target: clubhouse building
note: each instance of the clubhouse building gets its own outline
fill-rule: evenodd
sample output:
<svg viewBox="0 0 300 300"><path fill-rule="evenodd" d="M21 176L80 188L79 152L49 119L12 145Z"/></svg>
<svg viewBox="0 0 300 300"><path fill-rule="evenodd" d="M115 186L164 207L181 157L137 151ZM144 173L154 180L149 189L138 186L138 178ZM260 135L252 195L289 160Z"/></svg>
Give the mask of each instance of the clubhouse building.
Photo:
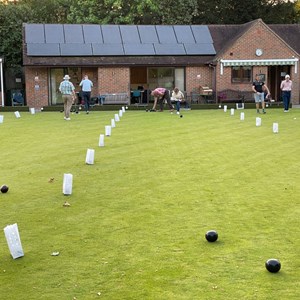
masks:
<svg viewBox="0 0 300 300"><path fill-rule="evenodd" d="M300 83L299 72L300 42L300 28L299 24L283 25L268 25L260 19L241 25L112 25L72 24L23 24L23 60L25 76L25 97L27 106L38 108L49 106L62 105L62 100L58 87L65 74L69 74L77 92L81 91L78 84L86 73L94 84L92 96L120 94L128 95L129 103L133 103L132 91L138 90L149 91L157 87L164 87L171 90L176 86L198 103L218 103L223 92L228 90L251 94L251 86L256 74L260 74L270 90L273 99L278 102L281 96L279 87L286 74L290 75L293 82L292 103L299 104ZM145 97L138 100L140 104L151 99ZM197 100L192 96L197 95Z"/></svg>

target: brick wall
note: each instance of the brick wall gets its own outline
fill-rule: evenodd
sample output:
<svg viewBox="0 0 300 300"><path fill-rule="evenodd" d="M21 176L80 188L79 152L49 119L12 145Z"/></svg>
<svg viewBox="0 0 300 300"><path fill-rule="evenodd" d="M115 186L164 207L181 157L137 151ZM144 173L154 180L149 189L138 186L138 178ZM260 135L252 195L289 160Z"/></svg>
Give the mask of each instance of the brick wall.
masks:
<svg viewBox="0 0 300 300"><path fill-rule="evenodd" d="M295 75L295 67L293 67L291 68L291 72L290 77L291 75L291 79L293 82L293 86L291 96L291 102L294 104L299 104L300 102L300 80L299 71L300 73L299 62L297 68L297 72Z"/></svg>
<svg viewBox="0 0 300 300"><path fill-rule="evenodd" d="M49 106L48 101L49 97L48 90L48 73L47 68L31 68L27 67L25 70L26 93L26 95L27 107L35 108L39 109L44 106Z"/></svg>
<svg viewBox="0 0 300 300"><path fill-rule="evenodd" d="M235 42L226 52L222 54L222 59L234 60L247 59L286 59L295 57L297 54L290 48L279 38L262 22L258 22ZM251 91L252 83L239 84L231 83L231 67L223 67L223 75L220 74L220 63L217 66L217 90L219 91L225 89L233 89L245 91ZM292 101L294 104L299 103L299 62L297 68L297 72L295 75L295 67L291 65L291 78L293 81ZM268 74L268 66L254 66L252 69L252 80L256 74L266 74L266 79L265 81L267 85L269 81ZM259 48L263 50L262 56L256 57L255 50Z"/></svg>
<svg viewBox="0 0 300 300"><path fill-rule="evenodd" d="M208 86L213 89L213 79L212 81L213 73L213 69L210 68L206 66L202 66L200 67L186 67L186 90L189 95L191 91L195 91L199 92L200 90L200 86ZM200 78L197 77L197 75L200 75Z"/></svg>
<svg viewBox="0 0 300 300"><path fill-rule="evenodd" d="M104 67L106 68L100 67L102 68L98 68L98 88L99 94L113 93L117 93L128 92L129 94L130 88L130 69L125 67Z"/></svg>
<svg viewBox="0 0 300 300"><path fill-rule="evenodd" d="M99 95L98 84L98 69L96 68L91 68L93 67L87 68L89 67L83 67L81 71L82 71L82 77L84 77L84 75L88 75L89 79L93 82L93 86L91 94L92 97L97 96ZM80 91L82 89L78 86L75 86L76 91Z"/></svg>

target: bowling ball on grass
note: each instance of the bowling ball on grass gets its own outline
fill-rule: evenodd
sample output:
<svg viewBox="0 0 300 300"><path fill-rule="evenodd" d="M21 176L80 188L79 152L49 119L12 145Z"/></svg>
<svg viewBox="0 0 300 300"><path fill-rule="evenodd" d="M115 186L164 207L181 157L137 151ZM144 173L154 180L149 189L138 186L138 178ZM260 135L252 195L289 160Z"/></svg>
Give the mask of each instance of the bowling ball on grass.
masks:
<svg viewBox="0 0 300 300"><path fill-rule="evenodd" d="M279 260L275 259L269 259L265 262L265 266L268 271L272 273L277 273L281 268L281 264Z"/></svg>
<svg viewBox="0 0 300 300"><path fill-rule="evenodd" d="M210 242L215 242L218 238L218 233L214 230L209 230L211 231L207 231L205 235L207 241Z"/></svg>
<svg viewBox="0 0 300 300"><path fill-rule="evenodd" d="M10 188L6 185L2 185L0 189L2 193L7 193L9 189Z"/></svg>

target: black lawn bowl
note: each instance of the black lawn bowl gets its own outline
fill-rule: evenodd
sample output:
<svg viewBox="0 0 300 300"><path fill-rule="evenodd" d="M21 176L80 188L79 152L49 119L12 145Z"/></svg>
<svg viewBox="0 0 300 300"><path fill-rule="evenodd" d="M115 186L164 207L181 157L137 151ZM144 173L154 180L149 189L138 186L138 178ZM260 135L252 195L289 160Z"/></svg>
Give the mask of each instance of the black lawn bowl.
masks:
<svg viewBox="0 0 300 300"><path fill-rule="evenodd" d="M279 260L275 259L269 259L265 262L265 266L268 271L272 273L277 273L281 268L281 262L280 264Z"/></svg>
<svg viewBox="0 0 300 300"><path fill-rule="evenodd" d="M183 115L180 115L180 118L183 118Z"/></svg>
<svg viewBox="0 0 300 300"><path fill-rule="evenodd" d="M211 230L207 232L206 232L205 236L207 241L210 242L215 242L218 238L218 234L215 230Z"/></svg>
<svg viewBox="0 0 300 300"><path fill-rule="evenodd" d="M2 193L7 193L9 189L9 187L5 185L2 185L0 189Z"/></svg>

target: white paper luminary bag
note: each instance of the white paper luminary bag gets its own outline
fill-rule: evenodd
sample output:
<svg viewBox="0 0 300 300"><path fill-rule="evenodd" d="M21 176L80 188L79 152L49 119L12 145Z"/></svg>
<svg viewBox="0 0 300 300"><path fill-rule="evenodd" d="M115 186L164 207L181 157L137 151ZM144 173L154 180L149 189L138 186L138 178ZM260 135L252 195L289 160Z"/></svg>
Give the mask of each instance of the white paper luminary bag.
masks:
<svg viewBox="0 0 300 300"><path fill-rule="evenodd" d="M111 136L111 127L112 126L108 125L106 126L105 127L105 135L107 136Z"/></svg>
<svg viewBox="0 0 300 300"><path fill-rule="evenodd" d="M104 134L100 134L99 139L99 147L104 147Z"/></svg>
<svg viewBox="0 0 300 300"><path fill-rule="evenodd" d="M93 149L87 149L86 158L86 164L94 164L94 158L95 150Z"/></svg>
<svg viewBox="0 0 300 300"><path fill-rule="evenodd" d="M256 126L261 126L261 118L260 117L256 117Z"/></svg>
<svg viewBox="0 0 300 300"><path fill-rule="evenodd" d="M16 223L12 225L7 225L4 229L4 231L7 242L9 249L10 252L14 260L15 259L24 256L24 254L21 242L17 224Z"/></svg>
<svg viewBox="0 0 300 300"><path fill-rule="evenodd" d="M66 195L71 195L72 193L73 176L72 174L64 174L63 183L63 194Z"/></svg>
<svg viewBox="0 0 300 300"><path fill-rule="evenodd" d="M273 123L273 133L278 133L279 131L279 127L278 123Z"/></svg>
<svg viewBox="0 0 300 300"><path fill-rule="evenodd" d="M114 128L116 127L115 123L115 119L111 119L111 127Z"/></svg>

